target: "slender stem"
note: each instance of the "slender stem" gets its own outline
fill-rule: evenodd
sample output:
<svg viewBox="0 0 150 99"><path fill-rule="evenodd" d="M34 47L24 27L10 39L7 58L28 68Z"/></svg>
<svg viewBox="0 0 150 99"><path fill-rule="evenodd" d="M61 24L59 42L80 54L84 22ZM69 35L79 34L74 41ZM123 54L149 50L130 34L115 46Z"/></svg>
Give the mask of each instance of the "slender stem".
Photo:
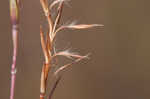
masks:
<svg viewBox="0 0 150 99"><path fill-rule="evenodd" d="M18 8L19 10L18 4L19 0L10 0L10 14L12 25L12 34L13 48L13 55L12 59L11 72L11 82L10 95L10 99L14 99L15 84L16 78L16 60L17 54L18 40Z"/></svg>
<svg viewBox="0 0 150 99"><path fill-rule="evenodd" d="M18 31L16 26L13 26L12 31L13 47L14 47L13 50L13 56L12 60L11 73L11 84L10 95L10 99L14 99L14 91L15 87L16 73L16 63L17 49L17 43L18 39L17 41L18 37Z"/></svg>
<svg viewBox="0 0 150 99"><path fill-rule="evenodd" d="M61 79L62 76L59 76L53 86L51 92L50 90L49 99L52 99L52 97L58 84Z"/></svg>

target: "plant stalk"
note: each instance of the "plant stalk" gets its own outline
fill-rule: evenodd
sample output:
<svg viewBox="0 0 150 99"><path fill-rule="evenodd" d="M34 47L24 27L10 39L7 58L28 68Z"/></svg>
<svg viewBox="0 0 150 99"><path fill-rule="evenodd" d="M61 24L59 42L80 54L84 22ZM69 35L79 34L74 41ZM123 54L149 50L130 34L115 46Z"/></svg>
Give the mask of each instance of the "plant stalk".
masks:
<svg viewBox="0 0 150 99"><path fill-rule="evenodd" d="M12 59L11 72L11 79L10 94L10 99L14 99L15 86L16 76L16 59L17 55L18 41L18 8L19 10L18 4L19 0L10 0L10 15L12 26L12 34L13 48L13 55Z"/></svg>
<svg viewBox="0 0 150 99"><path fill-rule="evenodd" d="M14 99L14 93L15 87L16 73L16 61L17 51L17 47L18 35L18 31L17 27L13 26L12 28L12 32L13 44L14 48L13 49L13 56L11 70L11 84L10 95L10 99Z"/></svg>

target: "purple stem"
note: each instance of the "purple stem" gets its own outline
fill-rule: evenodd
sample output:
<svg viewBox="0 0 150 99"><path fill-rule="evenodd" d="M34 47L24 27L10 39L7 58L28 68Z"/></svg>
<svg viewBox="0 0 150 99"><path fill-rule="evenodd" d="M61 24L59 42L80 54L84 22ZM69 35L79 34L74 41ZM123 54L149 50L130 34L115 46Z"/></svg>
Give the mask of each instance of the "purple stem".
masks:
<svg viewBox="0 0 150 99"><path fill-rule="evenodd" d="M13 47L13 56L12 60L11 73L11 84L10 95L10 99L14 99L14 91L15 87L16 73L16 63L17 49L18 35L18 29L17 25L13 25L12 29L12 33Z"/></svg>

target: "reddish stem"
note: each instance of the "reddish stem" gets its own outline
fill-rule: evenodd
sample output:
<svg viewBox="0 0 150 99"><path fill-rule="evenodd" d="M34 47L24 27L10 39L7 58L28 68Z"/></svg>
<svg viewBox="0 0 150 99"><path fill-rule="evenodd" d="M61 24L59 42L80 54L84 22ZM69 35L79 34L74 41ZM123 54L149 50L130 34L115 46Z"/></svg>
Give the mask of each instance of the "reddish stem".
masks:
<svg viewBox="0 0 150 99"><path fill-rule="evenodd" d="M12 29L12 33L13 47L13 56L12 60L11 73L11 84L10 95L10 99L14 99L14 91L15 87L16 73L16 63L17 49L18 35L18 30L16 25L13 25Z"/></svg>

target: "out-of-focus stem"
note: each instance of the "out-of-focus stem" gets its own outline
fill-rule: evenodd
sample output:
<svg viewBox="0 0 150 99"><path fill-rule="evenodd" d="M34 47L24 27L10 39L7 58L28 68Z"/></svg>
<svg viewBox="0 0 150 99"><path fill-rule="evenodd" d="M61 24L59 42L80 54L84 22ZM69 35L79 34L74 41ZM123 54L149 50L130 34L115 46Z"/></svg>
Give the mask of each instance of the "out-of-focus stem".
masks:
<svg viewBox="0 0 150 99"><path fill-rule="evenodd" d="M17 51L18 43L17 45L18 41L18 1L20 0L10 0L10 14L12 25L12 34L13 48L13 55L12 59L11 72L11 84L10 95L10 99L14 99L14 92L15 88L16 74L16 63Z"/></svg>
<svg viewBox="0 0 150 99"><path fill-rule="evenodd" d="M16 73L16 63L17 49L17 43L18 39L17 41L18 37L18 31L16 26L13 26L12 28L12 32L13 46L14 46L13 51L12 65L11 68L11 84L10 95L10 99L14 99L14 91L15 87Z"/></svg>

